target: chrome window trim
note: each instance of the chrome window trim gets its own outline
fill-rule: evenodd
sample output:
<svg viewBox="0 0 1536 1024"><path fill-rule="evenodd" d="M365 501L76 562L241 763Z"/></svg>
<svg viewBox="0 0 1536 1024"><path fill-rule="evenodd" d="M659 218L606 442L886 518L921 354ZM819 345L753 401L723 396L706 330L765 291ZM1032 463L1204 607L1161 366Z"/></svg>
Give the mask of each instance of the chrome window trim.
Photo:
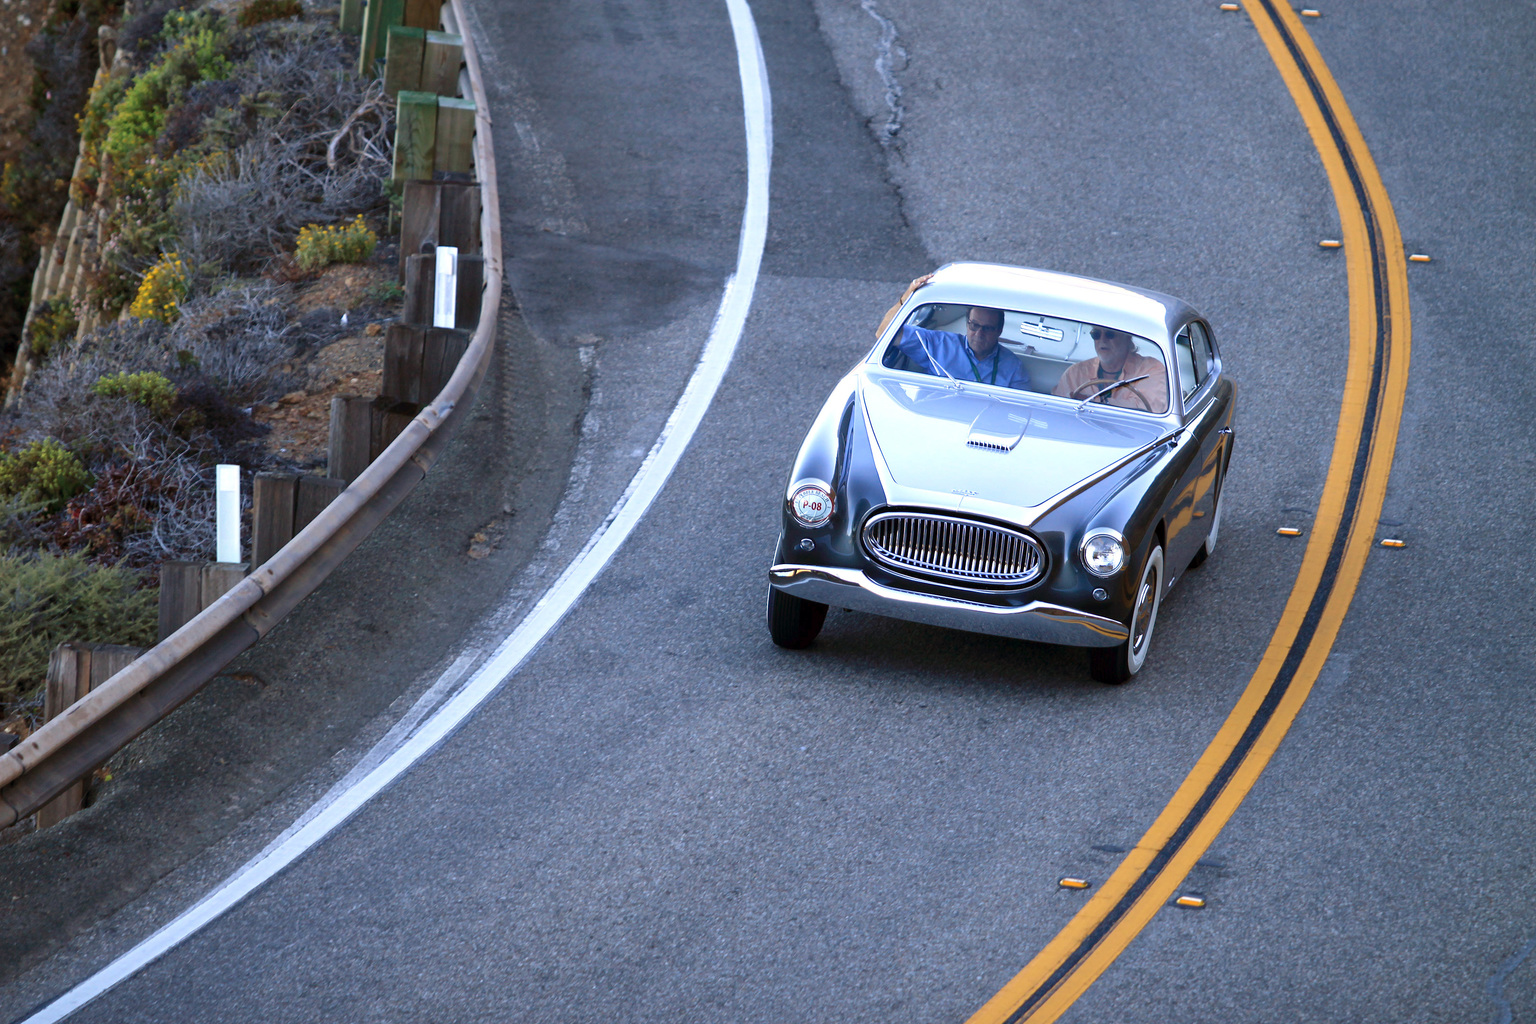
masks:
<svg viewBox="0 0 1536 1024"><path fill-rule="evenodd" d="M1208 324L1200 317L1191 317L1189 321L1180 327L1178 334L1187 330L1190 324L1199 323L1204 331L1212 352L1212 371L1184 403L1181 419L1181 423L1185 425L1199 417L1203 406L1214 392L1216 383L1221 379L1223 369L1219 352L1216 346L1214 336ZM1191 352L1193 356L1193 346L1191 342Z"/></svg>
<svg viewBox="0 0 1536 1024"><path fill-rule="evenodd" d="M1188 348L1192 374L1194 363L1194 351L1190 326L1191 321L1182 325L1173 337L1172 346L1174 357L1173 369L1177 372L1178 392L1181 396L1181 404L1185 412L1193 405L1203 385L1197 382L1196 387L1186 393L1183 386L1184 368L1180 359L1180 339L1184 340Z"/></svg>

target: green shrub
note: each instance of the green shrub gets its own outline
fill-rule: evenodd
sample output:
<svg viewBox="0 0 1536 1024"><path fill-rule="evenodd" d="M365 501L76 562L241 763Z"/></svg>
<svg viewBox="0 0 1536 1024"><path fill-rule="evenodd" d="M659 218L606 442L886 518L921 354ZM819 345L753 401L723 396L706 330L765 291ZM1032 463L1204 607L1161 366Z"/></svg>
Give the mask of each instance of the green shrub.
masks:
<svg viewBox="0 0 1536 1024"><path fill-rule="evenodd" d="M94 84L89 91L85 108L77 117L81 141L84 146L94 150L105 140L112 114L125 95L131 80L132 75L121 70L108 73L108 77Z"/></svg>
<svg viewBox="0 0 1536 1024"><path fill-rule="evenodd" d="M30 331L31 356L34 360L40 362L46 358L55 345L68 340L77 330L78 322L69 300L61 296L40 305L34 313Z"/></svg>
<svg viewBox="0 0 1536 1024"><path fill-rule="evenodd" d="M223 26L223 18L217 11L207 8L201 8L194 10L171 10L164 17L159 37L165 42L175 43L199 31L220 31Z"/></svg>
<svg viewBox="0 0 1536 1024"><path fill-rule="evenodd" d="M80 554L57 556L43 554L36 556L0 556L0 699L9 704L39 687L45 681L50 651L61 642L78 641L148 646L154 643L157 623L156 591L138 589L138 577L126 568L93 566Z"/></svg>
<svg viewBox="0 0 1536 1024"><path fill-rule="evenodd" d="M385 280L369 287L365 294L370 301L384 305L399 303L404 298L404 289L399 283L393 280Z"/></svg>
<svg viewBox="0 0 1536 1024"><path fill-rule="evenodd" d="M103 308L118 311L124 304L133 303L149 274L169 275L161 285L187 284L186 268L177 265L176 253L163 253L177 229L171 207L181 165L190 159L190 152L183 152L168 158L138 163L118 173L112 180L113 203L107 216L107 234L112 239L101 267L102 276L114 278L110 285L117 297L124 300ZM153 316L168 323L175 319L174 306L185 294L178 289L173 296L162 294L160 298L174 298L170 316Z"/></svg>
<svg viewBox="0 0 1536 1024"><path fill-rule="evenodd" d="M301 16L303 12L302 4L297 0L253 0L241 10L236 23L243 28L247 28L270 21Z"/></svg>
<svg viewBox="0 0 1536 1024"><path fill-rule="evenodd" d="M122 397L146 408L157 416L163 416L169 412L177 397L177 389L171 381L158 372L144 371L131 374L123 372L108 374L98 379L91 389L94 394L104 397Z"/></svg>
<svg viewBox="0 0 1536 1024"><path fill-rule="evenodd" d="M334 263L362 262L371 256L377 244L377 236L364 222L362 215L358 215L353 221L343 225L320 226L312 223L299 232L296 249L296 261L303 270L313 270Z"/></svg>
<svg viewBox="0 0 1536 1024"><path fill-rule="evenodd" d="M224 54L225 38L220 21L212 26L192 29L129 86L110 117L102 147L109 156L120 165L125 165L151 144L164 128L169 109L184 98L189 87L196 82L225 79L232 68ZM173 16L184 12L172 12L166 17L168 26Z"/></svg>
<svg viewBox="0 0 1536 1024"><path fill-rule="evenodd" d="M31 443L19 452L0 454L0 498L15 498L24 503L42 503L49 511L57 511L71 498L85 490L91 485L92 477L75 454L51 437Z"/></svg>
<svg viewBox="0 0 1536 1024"><path fill-rule="evenodd" d="M81 143L80 173L71 183L71 195L80 206L88 208L95 196L100 164L100 149L106 138L113 113L127 91L131 75L119 71L91 86L84 110L77 117Z"/></svg>

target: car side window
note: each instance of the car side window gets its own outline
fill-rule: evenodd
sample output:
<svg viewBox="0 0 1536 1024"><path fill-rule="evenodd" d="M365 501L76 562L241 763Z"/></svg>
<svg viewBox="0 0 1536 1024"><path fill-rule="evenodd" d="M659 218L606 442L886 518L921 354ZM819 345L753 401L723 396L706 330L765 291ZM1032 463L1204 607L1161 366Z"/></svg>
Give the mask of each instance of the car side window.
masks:
<svg viewBox="0 0 1536 1024"><path fill-rule="evenodd" d="M1194 364L1201 385L1215 372L1215 361L1209 337L1204 325L1197 321L1189 325L1193 349Z"/></svg>
<svg viewBox="0 0 1536 1024"><path fill-rule="evenodd" d="M1196 325L1189 325L1180 331L1175 339L1175 349L1182 397L1186 401L1200 387L1201 377L1196 371L1196 361L1191 338L1191 327Z"/></svg>

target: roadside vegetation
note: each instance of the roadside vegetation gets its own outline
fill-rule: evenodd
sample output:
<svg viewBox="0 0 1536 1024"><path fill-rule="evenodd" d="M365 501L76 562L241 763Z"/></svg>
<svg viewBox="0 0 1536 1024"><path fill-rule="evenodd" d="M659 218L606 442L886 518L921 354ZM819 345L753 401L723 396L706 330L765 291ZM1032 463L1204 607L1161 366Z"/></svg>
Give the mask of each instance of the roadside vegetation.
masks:
<svg viewBox="0 0 1536 1024"><path fill-rule="evenodd" d="M14 91L26 90L24 116L0 163L0 366L13 358L27 308L32 274L42 240L50 239L65 205L77 148L77 114L82 109L98 63L98 27L116 23L120 17L121 0L90 0L55 4L44 24L24 47L32 71L30 81L9 83Z"/></svg>
<svg viewBox="0 0 1536 1024"><path fill-rule="evenodd" d="M25 260L50 242L67 198L96 226L99 248L80 286L33 309L27 337L33 371L0 419L0 666L0 726L27 732L38 718L49 650L66 639L145 645L153 641L158 567L163 560L212 558L213 466L226 461L250 470L308 467L271 446L263 413L304 392L306 360L385 314L379 289L341 296L323 268L334 263L363 264L381 282L390 252L377 239L388 218L392 112L379 87L352 74L357 42L336 31L334 9L313 13L296 0L252 0L243 4L133 3L125 20L117 3L57 1L51 26L35 42L39 97L31 146L0 178L0 287L9 301L0 317L0 359L15 359L33 277ZM116 26L117 58L98 79L97 25Z"/></svg>

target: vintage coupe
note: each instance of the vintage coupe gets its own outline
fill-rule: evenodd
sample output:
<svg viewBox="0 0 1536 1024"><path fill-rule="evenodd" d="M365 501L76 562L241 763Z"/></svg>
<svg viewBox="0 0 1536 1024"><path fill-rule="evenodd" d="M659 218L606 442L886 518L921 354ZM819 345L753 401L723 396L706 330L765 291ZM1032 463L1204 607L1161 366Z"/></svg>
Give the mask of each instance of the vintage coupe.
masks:
<svg viewBox="0 0 1536 1024"><path fill-rule="evenodd" d="M796 649L813 642L830 605L957 629L1088 648L1091 675L1104 682L1126 682L1145 664L1163 597L1187 566L1203 563L1218 543L1224 481L1233 445L1234 386L1224 375L1213 332L1200 313L1176 298L1143 289L1065 274L993 264L955 262L914 283L868 355L835 386L800 448L786 492L782 530L770 572L767 617L774 643Z"/></svg>

